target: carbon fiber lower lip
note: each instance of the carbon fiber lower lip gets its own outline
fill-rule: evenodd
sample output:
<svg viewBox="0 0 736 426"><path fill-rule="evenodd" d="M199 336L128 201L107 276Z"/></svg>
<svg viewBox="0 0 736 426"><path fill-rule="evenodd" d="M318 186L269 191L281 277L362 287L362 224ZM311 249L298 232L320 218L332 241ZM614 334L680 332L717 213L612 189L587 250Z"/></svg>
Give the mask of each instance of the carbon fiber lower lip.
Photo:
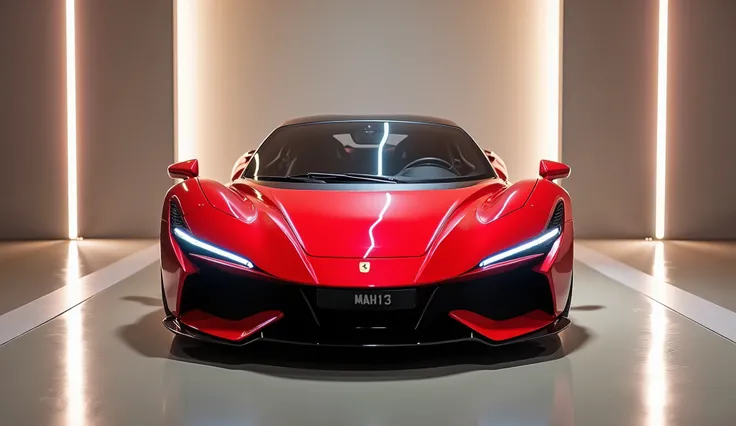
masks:
<svg viewBox="0 0 736 426"><path fill-rule="evenodd" d="M242 347L258 341L286 344L320 347L405 347L428 346L448 344L455 344L465 342L475 342L495 347L508 345L542 338L558 334L568 327L571 323L568 318L560 317L546 328L512 339L500 342L492 341L469 331L467 337L449 340L418 342L395 343L385 344L387 343L374 344L369 342L363 343L351 343L308 341L289 340L269 337L266 330L245 341L236 343L213 337L196 331L183 325L175 317L171 316L165 318L162 322L166 328L177 335L208 343Z"/></svg>

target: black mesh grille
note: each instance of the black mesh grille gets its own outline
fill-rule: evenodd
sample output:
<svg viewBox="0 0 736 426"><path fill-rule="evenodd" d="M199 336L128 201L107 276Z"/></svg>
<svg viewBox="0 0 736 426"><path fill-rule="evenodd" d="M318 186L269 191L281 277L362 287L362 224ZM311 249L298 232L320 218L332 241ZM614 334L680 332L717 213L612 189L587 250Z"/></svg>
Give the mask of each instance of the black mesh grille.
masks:
<svg viewBox="0 0 736 426"><path fill-rule="evenodd" d="M177 227L181 228L188 229L188 228L184 220L182 212L180 207L178 203L175 199L170 199L170 225L172 229Z"/></svg>
<svg viewBox="0 0 736 426"><path fill-rule="evenodd" d="M520 268L504 273L457 283L442 284L433 298L431 304L426 313L422 325L431 327L432 318L444 318L449 311L457 309L468 310L497 321L507 320L535 310L540 310L552 314L554 310L549 282L545 276L534 271L530 268Z"/></svg>
<svg viewBox="0 0 736 426"><path fill-rule="evenodd" d="M556 206L549 223L548 228L549 229L560 227L564 219L564 206L562 201L559 201Z"/></svg>
<svg viewBox="0 0 736 426"><path fill-rule="evenodd" d="M412 287L417 291L416 306L411 309L381 312L321 309L317 306L316 295L318 290L331 288L286 283L253 277L232 275L209 266L206 261L192 259L200 268L199 273L188 276L183 287L179 311L180 315L192 310L200 310L221 318L238 320L262 311L275 309L284 312L284 318L264 331L267 337L278 340L312 343L359 345L372 344L412 344L468 338L469 330L448 316L450 311L458 309L469 310L497 321L508 319L539 309L552 315L554 309L549 283L545 276L526 267L492 276L460 282Z"/></svg>

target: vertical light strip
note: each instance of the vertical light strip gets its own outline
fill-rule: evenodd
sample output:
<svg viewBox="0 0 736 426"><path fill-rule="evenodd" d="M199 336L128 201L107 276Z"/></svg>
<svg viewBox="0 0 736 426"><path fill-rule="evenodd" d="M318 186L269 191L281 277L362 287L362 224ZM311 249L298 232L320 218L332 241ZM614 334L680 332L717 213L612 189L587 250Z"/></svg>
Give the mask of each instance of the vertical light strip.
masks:
<svg viewBox="0 0 736 426"><path fill-rule="evenodd" d="M563 108L562 110L563 100L563 65L564 29L564 0L554 0L558 2L556 14L558 19L557 30L557 67L557 91L556 95L557 105L557 109L556 113L557 119L556 145L557 161L562 161L562 156L563 142L562 135L563 133L562 128ZM563 181L558 181L559 186L563 184Z"/></svg>
<svg viewBox="0 0 736 426"><path fill-rule="evenodd" d="M76 73L75 18L75 0L66 0L66 75L67 119L67 174L68 196L68 239L76 239L78 235L77 165L77 121L76 98Z"/></svg>
<svg viewBox="0 0 736 426"><path fill-rule="evenodd" d="M657 128L656 139L657 143L656 164L655 237L661 240L665 235L665 208L666 180L666 148L667 142L666 138L667 116L667 76L668 54L668 0L659 0L658 47L657 105Z"/></svg>
<svg viewBox="0 0 736 426"><path fill-rule="evenodd" d="M182 161L195 158L195 146L197 113L196 48L196 21L197 17L196 0L176 0L174 5L175 13L174 21L175 33L175 108L176 133L175 154L176 161Z"/></svg>
<svg viewBox="0 0 736 426"><path fill-rule="evenodd" d="M541 152L543 158L555 161L560 159L560 126L561 116L560 112L561 62L561 42L562 0L546 0L538 3L542 14L541 40L539 53L541 57L541 103L540 117L543 124L540 128L540 141L543 145Z"/></svg>

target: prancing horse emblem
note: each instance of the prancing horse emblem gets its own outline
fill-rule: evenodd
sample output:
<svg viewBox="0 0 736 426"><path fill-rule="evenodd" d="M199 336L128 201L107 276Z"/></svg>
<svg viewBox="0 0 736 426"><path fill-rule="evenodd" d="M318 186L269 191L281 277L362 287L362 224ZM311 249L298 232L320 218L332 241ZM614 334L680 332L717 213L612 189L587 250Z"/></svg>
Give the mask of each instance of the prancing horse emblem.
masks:
<svg viewBox="0 0 736 426"><path fill-rule="evenodd" d="M359 269L361 273L368 273L370 270L370 262L360 262L359 265Z"/></svg>

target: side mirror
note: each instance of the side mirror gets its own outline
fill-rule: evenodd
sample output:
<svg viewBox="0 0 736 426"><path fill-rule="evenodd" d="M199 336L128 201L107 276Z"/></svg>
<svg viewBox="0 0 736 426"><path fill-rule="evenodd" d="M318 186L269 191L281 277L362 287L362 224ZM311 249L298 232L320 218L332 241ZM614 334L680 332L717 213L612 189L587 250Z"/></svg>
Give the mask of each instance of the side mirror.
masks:
<svg viewBox="0 0 736 426"><path fill-rule="evenodd" d="M543 178L547 180L552 181L558 179L563 179L569 177L571 171L570 167L562 163L552 161L548 160L541 160L539 168L539 175Z"/></svg>
<svg viewBox="0 0 736 426"><path fill-rule="evenodd" d="M198 160L194 159L173 164L168 167L168 175L173 179L186 179L198 177L199 173Z"/></svg>

